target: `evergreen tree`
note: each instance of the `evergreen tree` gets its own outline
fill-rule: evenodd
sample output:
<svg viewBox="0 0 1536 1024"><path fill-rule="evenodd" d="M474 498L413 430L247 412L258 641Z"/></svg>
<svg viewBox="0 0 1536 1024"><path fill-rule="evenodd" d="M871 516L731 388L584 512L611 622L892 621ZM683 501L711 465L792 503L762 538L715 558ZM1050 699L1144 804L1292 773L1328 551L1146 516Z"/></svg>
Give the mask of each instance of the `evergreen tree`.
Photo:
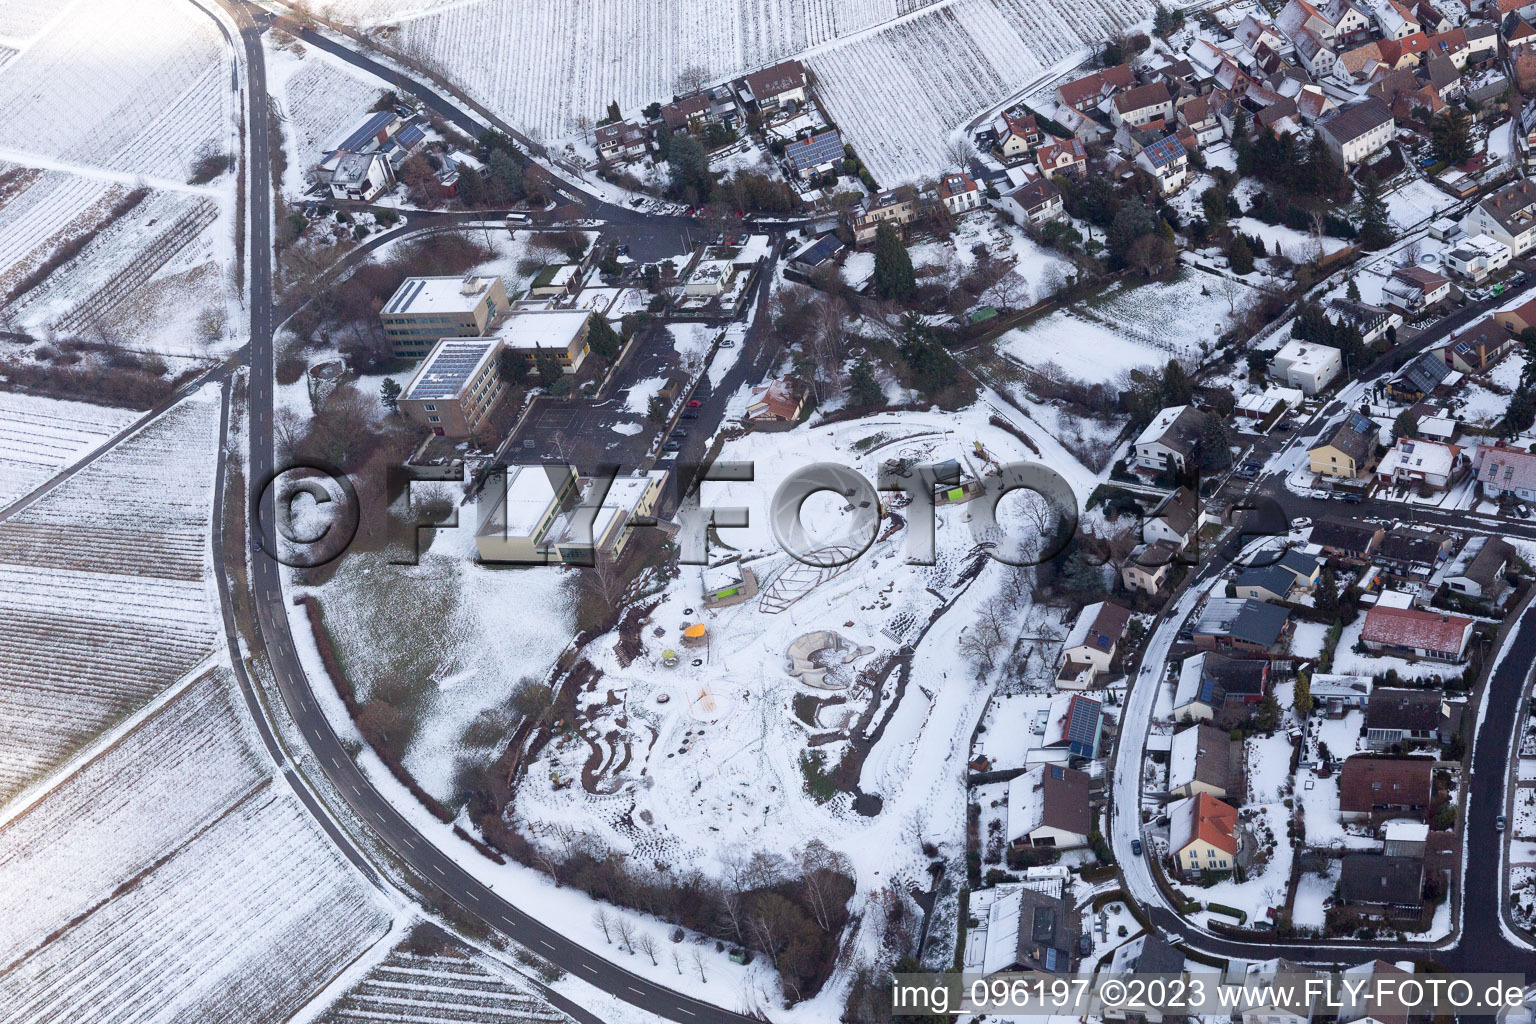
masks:
<svg viewBox="0 0 1536 1024"><path fill-rule="evenodd" d="M1465 112L1452 104L1435 117L1431 126L1432 151L1437 159L1450 164L1460 163L1470 158L1474 153L1469 130L1470 121Z"/></svg>
<svg viewBox="0 0 1536 1024"><path fill-rule="evenodd" d="M1293 707L1298 714L1304 718L1311 714L1313 707L1313 701L1310 690L1310 673L1302 672L1297 675L1294 685L1293 698Z"/></svg>
<svg viewBox="0 0 1536 1024"><path fill-rule="evenodd" d="M508 349L503 348L499 353L497 367L500 380L510 386L518 386L523 384L527 379L530 367L529 361L521 353Z"/></svg>
<svg viewBox="0 0 1536 1024"><path fill-rule="evenodd" d="M667 405L658 393L649 398L647 408L647 419L653 423L661 423L666 419L667 411Z"/></svg>
<svg viewBox="0 0 1536 1024"><path fill-rule="evenodd" d="M1165 366L1161 381L1162 401L1164 406L1180 406L1189 404L1193 398L1194 388L1193 382L1183 367L1174 359L1170 359Z"/></svg>
<svg viewBox="0 0 1536 1024"><path fill-rule="evenodd" d="M619 354L622 344L620 337L603 315L592 316L588 336L588 343L592 352L602 358L612 360Z"/></svg>
<svg viewBox="0 0 1536 1024"><path fill-rule="evenodd" d="M670 182L669 191L674 198L700 204L708 202L714 185L714 179L709 167L708 157L701 143L690 135L685 133L671 137L667 159L670 170Z"/></svg>
<svg viewBox="0 0 1536 1024"><path fill-rule="evenodd" d="M1346 290L1346 296L1350 301L1357 302L1361 302L1361 296L1356 279L1353 275L1348 280Z"/></svg>
<svg viewBox="0 0 1536 1024"><path fill-rule="evenodd" d="M541 385L548 388L562 378L564 374L559 362L553 352L549 350L541 350L536 357L535 364Z"/></svg>
<svg viewBox="0 0 1536 1024"><path fill-rule="evenodd" d="M1209 413L1205 418L1202 427L1200 443L1200 458L1201 468L1208 472L1221 472L1232 465L1231 438L1224 418Z"/></svg>
<svg viewBox="0 0 1536 1024"><path fill-rule="evenodd" d="M462 164L457 164L458 178L456 189L457 197L465 207L474 208L484 205L487 190L485 181L479 169Z"/></svg>
<svg viewBox="0 0 1536 1024"><path fill-rule="evenodd" d="M917 317L909 314L904 321L900 350L913 375L914 383L922 390L930 395L943 391L954 384L958 377L954 361L934 336L932 331Z"/></svg>
<svg viewBox="0 0 1536 1024"><path fill-rule="evenodd" d="M496 149L489 156L486 163L487 188L484 197L487 201L499 205L508 204L524 198L523 178L524 167L507 149Z"/></svg>
<svg viewBox="0 0 1536 1024"><path fill-rule="evenodd" d="M849 372L848 391L851 404L861 408L882 406L886 404L884 392L875 378L872 367L867 357L860 357Z"/></svg>
<svg viewBox="0 0 1536 1024"><path fill-rule="evenodd" d="M1395 438L1415 438L1419 425L1418 417L1410 410L1404 410L1394 419L1393 431Z"/></svg>
<svg viewBox="0 0 1536 1024"><path fill-rule="evenodd" d="M398 411L398 400L402 390L401 386L393 377L385 377L382 381L380 386L381 402L386 409L392 413Z"/></svg>
<svg viewBox="0 0 1536 1024"><path fill-rule="evenodd" d="M873 281L877 295L884 300L908 301L915 297L917 288L910 257L895 228L889 221L883 221L878 225L875 246L875 262Z"/></svg>
<svg viewBox="0 0 1536 1024"><path fill-rule="evenodd" d="M1128 265L1132 246L1143 236L1156 232L1157 224L1150 209L1138 198L1124 203L1114 217L1108 232L1108 242L1111 269L1122 269Z"/></svg>
<svg viewBox="0 0 1536 1024"><path fill-rule="evenodd" d="M1205 189L1200 196L1202 208L1206 221L1213 225L1219 225L1227 223L1227 194L1215 186Z"/></svg>
<svg viewBox="0 0 1536 1024"><path fill-rule="evenodd" d="M1331 623L1340 617L1340 595L1337 574L1331 566L1325 565L1321 572L1319 580L1314 589L1313 596L1315 609L1325 622Z"/></svg>
<svg viewBox="0 0 1536 1024"><path fill-rule="evenodd" d="M1359 241L1363 248L1373 251L1383 248L1393 240L1393 234L1388 218L1387 209L1382 197L1381 185L1372 174L1361 175L1359 209L1360 222Z"/></svg>
<svg viewBox="0 0 1536 1024"><path fill-rule="evenodd" d="M1232 271L1239 276L1246 275L1253 272L1255 268L1253 253L1244 236L1240 233L1235 235L1228 249L1228 257Z"/></svg>

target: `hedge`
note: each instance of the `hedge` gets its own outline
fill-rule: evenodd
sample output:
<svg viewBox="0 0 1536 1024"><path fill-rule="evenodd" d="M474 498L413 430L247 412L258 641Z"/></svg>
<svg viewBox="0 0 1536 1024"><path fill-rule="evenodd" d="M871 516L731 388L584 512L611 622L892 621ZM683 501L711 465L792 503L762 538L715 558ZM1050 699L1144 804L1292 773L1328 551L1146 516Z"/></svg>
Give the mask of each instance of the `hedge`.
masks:
<svg viewBox="0 0 1536 1024"><path fill-rule="evenodd" d="M1247 918L1247 912L1214 902L1206 903L1206 909L1211 912L1223 914L1237 919L1240 924L1246 924Z"/></svg>

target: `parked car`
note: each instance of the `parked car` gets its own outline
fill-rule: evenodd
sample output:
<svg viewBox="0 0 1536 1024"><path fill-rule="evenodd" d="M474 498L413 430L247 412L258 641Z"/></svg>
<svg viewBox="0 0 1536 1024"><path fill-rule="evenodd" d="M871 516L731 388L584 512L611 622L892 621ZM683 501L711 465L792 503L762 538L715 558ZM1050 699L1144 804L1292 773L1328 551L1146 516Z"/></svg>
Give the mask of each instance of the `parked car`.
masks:
<svg viewBox="0 0 1536 1024"><path fill-rule="evenodd" d="M736 346L736 342L731 339L724 339L719 342L719 348L733 348Z"/></svg>
<svg viewBox="0 0 1536 1024"><path fill-rule="evenodd" d="M1350 504L1358 504L1363 500L1360 494L1353 492L1341 492L1335 495L1336 500Z"/></svg>
<svg viewBox="0 0 1536 1024"><path fill-rule="evenodd" d="M1529 519L1532 514L1531 508L1523 502L1517 502L1514 507L1515 514L1524 519Z"/></svg>
<svg viewBox="0 0 1536 1024"><path fill-rule="evenodd" d="M1141 856L1143 851L1142 843L1140 839L1133 839L1131 845L1131 850L1134 856Z"/></svg>
<svg viewBox="0 0 1536 1024"><path fill-rule="evenodd" d="M681 442L674 440L669 440L662 446L662 450L672 452L679 451L682 446Z"/></svg>
<svg viewBox="0 0 1536 1024"><path fill-rule="evenodd" d="M702 406L702 402L698 399L690 399L687 404L687 408L695 409Z"/></svg>
<svg viewBox="0 0 1536 1024"><path fill-rule="evenodd" d="M1505 815L1501 814L1495 817L1495 821L1494 823L1496 831L1501 832L1505 831L1507 824Z"/></svg>
<svg viewBox="0 0 1536 1024"><path fill-rule="evenodd" d="M1302 529L1311 526L1313 521L1310 517L1302 516L1291 518L1290 524L1292 529Z"/></svg>
<svg viewBox="0 0 1536 1024"><path fill-rule="evenodd" d="M673 439L681 439L687 437L687 430L680 428L672 430L669 436Z"/></svg>
<svg viewBox="0 0 1536 1024"><path fill-rule="evenodd" d="M681 419L686 420L696 420L700 417L697 412L689 410L682 413Z"/></svg>

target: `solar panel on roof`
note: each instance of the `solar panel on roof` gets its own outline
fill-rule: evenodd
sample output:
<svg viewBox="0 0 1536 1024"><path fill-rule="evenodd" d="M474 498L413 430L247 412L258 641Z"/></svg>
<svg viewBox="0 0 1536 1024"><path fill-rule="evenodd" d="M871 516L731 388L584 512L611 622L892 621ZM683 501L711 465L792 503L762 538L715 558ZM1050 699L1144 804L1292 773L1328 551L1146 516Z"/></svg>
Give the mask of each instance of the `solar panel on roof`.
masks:
<svg viewBox="0 0 1536 1024"><path fill-rule="evenodd" d="M815 135L806 140L792 144L786 150L786 156L796 169L813 166L842 159L843 147L838 133L834 130Z"/></svg>
<svg viewBox="0 0 1536 1024"><path fill-rule="evenodd" d="M456 343L443 346L431 360L418 379L411 387L409 397L415 399L431 399L451 397L461 389L491 346L484 343Z"/></svg>

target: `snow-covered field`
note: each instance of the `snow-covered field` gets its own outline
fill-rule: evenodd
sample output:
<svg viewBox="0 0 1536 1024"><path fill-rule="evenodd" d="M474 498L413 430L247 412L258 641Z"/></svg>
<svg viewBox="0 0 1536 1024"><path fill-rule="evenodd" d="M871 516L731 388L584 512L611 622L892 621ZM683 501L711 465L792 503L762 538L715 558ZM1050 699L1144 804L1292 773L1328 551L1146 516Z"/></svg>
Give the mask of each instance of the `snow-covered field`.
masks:
<svg viewBox="0 0 1536 1024"><path fill-rule="evenodd" d="M0 885L12 898L0 926L0 993L8 1021L285 1021L387 927L391 910L344 858L265 758L229 671L210 671L116 744L0 828Z"/></svg>
<svg viewBox="0 0 1536 1024"><path fill-rule="evenodd" d="M204 147L226 145L229 130L230 63L221 33L211 17L191 4L168 0L78 0L0 70L0 149L135 175L184 182ZM38 23L23 11L19 28ZM10 6L1 32L9 33Z"/></svg>
<svg viewBox="0 0 1536 1024"><path fill-rule="evenodd" d="M285 117L284 142L289 154L284 181L284 190L295 197L303 192L304 173L319 161L326 151L360 124L388 85L366 75L330 54L297 42L281 48L272 45L269 37L266 55L269 89L273 100Z"/></svg>
<svg viewBox="0 0 1536 1024"><path fill-rule="evenodd" d="M446 1020L472 1020L486 1024L530 1024L568 1020L521 983L513 972L483 955L454 945L438 954L418 955L398 948L371 969L338 1003L317 1019L323 1024L439 1024Z"/></svg>
<svg viewBox="0 0 1536 1024"><path fill-rule="evenodd" d="M597 118L612 100L626 113L672 96L683 68L700 65L716 81L801 54L819 81L818 96L883 186L932 174L951 163L945 152L947 134L972 115L1012 94L1053 68L1081 60L1096 41L1149 15L1150 5L1132 0L1080 0L1046 5L1027 0L965 0L928 6L918 0L732 0L722 3L682 0L637 4L616 0L560 0L531 7L516 0L488 0L400 18L396 44L434 57L449 74L499 113L547 141L576 136L578 117Z"/></svg>
<svg viewBox="0 0 1536 1024"><path fill-rule="evenodd" d="M134 709L203 660L215 648L218 608L210 580L209 526L220 392L210 384L0 527L0 676L8 684L0 689L0 799L7 798L40 773L58 764L83 742Z"/></svg>
<svg viewBox="0 0 1536 1024"><path fill-rule="evenodd" d="M0 509L88 455L133 421L137 414L126 410L0 391Z"/></svg>

